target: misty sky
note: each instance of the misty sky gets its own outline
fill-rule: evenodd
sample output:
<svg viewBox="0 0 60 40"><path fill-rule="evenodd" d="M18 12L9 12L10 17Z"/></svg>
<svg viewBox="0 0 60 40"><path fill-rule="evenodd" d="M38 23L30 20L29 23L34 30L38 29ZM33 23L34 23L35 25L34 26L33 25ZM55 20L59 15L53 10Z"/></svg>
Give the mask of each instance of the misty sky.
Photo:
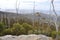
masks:
<svg viewBox="0 0 60 40"><path fill-rule="evenodd" d="M33 4L34 6L33 2L35 1L35 9L42 10L49 10L50 8L50 1L52 0L18 0L19 5L20 3L19 9L33 9ZM0 8L3 9L15 9L16 7L16 0L0 0ZM60 10L60 0L56 0L54 1L55 7L56 10Z"/></svg>

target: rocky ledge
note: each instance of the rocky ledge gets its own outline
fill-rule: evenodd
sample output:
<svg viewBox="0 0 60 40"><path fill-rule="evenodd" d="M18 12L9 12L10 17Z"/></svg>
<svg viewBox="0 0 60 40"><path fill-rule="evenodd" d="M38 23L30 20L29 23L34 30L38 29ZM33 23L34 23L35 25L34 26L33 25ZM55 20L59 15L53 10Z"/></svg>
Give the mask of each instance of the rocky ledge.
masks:
<svg viewBox="0 0 60 40"><path fill-rule="evenodd" d="M30 35L26 35L14 36L10 35L2 36L1 35L0 40L54 40L50 37L48 37L44 35L36 35L32 34Z"/></svg>

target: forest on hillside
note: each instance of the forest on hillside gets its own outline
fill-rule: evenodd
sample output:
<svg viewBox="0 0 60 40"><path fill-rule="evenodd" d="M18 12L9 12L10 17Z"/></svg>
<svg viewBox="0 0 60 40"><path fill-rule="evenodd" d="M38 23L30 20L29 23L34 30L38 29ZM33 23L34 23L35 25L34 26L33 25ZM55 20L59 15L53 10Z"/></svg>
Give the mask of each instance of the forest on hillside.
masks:
<svg viewBox="0 0 60 40"><path fill-rule="evenodd" d="M7 7L2 7L2 5L4 2L2 4L0 2L2 9L0 8L0 10L3 10L3 11L0 11L0 40L1 38L3 39L2 36L5 36L6 37L5 35L9 36L9 35L12 35L12 36L26 35L26 36L31 34L40 35L41 36L40 34L47 36L47 37L51 37L52 39L60 40L60 16L58 16L58 13L56 12L56 9L58 9L58 7L56 7L55 3L58 3L54 1L57 1L57 0L50 0L48 1L48 0L45 0L45 1L40 1L40 0L37 1L37 0L31 0L31 4L30 1L28 1L27 0L25 1L23 0L23 1L21 1L21 5L20 5L20 1L18 0L13 1L13 2L11 0L10 3L12 2L14 4L14 7L11 7L11 6L9 7L6 5L5 6L7 6ZM48 12L47 12L44 14L44 12L42 12L41 10L47 10ZM43 5L43 3L42 2L45 2L46 4ZM45 40L45 38L44 37L42 37L43 40ZM14 11L14 12L9 12L9 11ZM12 4L9 4L13 6ZM11 10L8 10L10 8ZM47 39L47 38L46 39L48 40L49 38ZM25 3L27 4L25 5ZM14 10L12 10L12 9L14 9ZM9 38L8 36L7 38ZM8 1L5 1L8 2ZM8 3L5 3L8 4ZM26 9L27 9L27 12ZM46 5L44 6L44 5ZM50 5L48 6L48 5ZM28 6L26 7L26 6ZM30 7L32 7L30 8ZM45 8L45 7L47 7ZM11 8L13 8L11 9ZM4 10L5 9L5 11ZM30 9L28 10L28 9ZM12 37L12 38L14 38ZM39 40L41 40L39 39ZM14 2L14 3L13 2ZM40 2L41 2L41 3ZM46 2L47 2L47 3ZM49 3L49 4L48 3ZM4 5L3 5L4 6ZM38 5L39 5L39 6ZM10 8L11 7L11 8ZM43 7L44 7L44 8ZM3 8L4 8L4 9ZM25 9L25 10L24 9ZM60 12L59 13L60 13Z"/></svg>
<svg viewBox="0 0 60 40"><path fill-rule="evenodd" d="M10 14L6 17L7 11L6 14L4 14L4 16L1 14L3 17L0 18L0 36L3 36L3 35L23 35L24 34L24 35L28 35L28 34L37 34L38 35L38 34L42 34L50 37L56 38L56 34L58 33L56 31L55 25L53 21L50 23L50 20L48 21L48 19L46 20L46 18L40 16L44 16L39 14L38 12L36 14L39 14L38 16L35 17L35 19L33 19L34 16L32 16L32 19L31 18L27 18L30 17L31 15L29 14L30 16L26 17L26 15L24 16L20 14L17 18L16 13L15 16L14 16L11 18L11 14ZM60 30L59 30L58 35L60 35ZM33 20L35 20L33 21ZM3 12L2 12L3 13ZM14 15L14 14L13 14ZM9 15L10 15L10 16ZM9 17L8 16L9 16ZM60 29L60 28L59 28Z"/></svg>

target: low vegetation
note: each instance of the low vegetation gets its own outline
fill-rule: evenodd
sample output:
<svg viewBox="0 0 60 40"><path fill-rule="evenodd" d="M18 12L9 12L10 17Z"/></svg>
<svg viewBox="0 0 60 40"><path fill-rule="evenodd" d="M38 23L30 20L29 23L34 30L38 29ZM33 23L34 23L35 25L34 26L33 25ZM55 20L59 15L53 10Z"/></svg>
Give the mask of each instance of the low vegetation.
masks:
<svg viewBox="0 0 60 40"><path fill-rule="evenodd" d="M31 19L23 17L23 19L21 16L20 20L19 18L17 22L16 19L10 18L12 19L7 20L7 17L5 20L7 21L2 20L4 21L0 22L0 36L9 35L21 35L25 34L23 35L34 34L38 34L36 35L41 34L42 34L47 36L55 38L56 36L56 34L60 35L60 31L57 33L56 30L54 23L50 24L43 21L45 21L45 18L42 19L42 21L39 19L34 20L34 24L33 21ZM8 25L8 23L9 23L9 24Z"/></svg>

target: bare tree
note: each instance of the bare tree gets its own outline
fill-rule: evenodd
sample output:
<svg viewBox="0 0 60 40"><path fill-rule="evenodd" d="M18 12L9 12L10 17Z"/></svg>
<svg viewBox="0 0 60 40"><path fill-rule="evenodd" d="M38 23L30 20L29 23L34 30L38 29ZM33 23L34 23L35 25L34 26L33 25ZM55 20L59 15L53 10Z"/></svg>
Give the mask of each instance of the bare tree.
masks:
<svg viewBox="0 0 60 40"><path fill-rule="evenodd" d="M56 36L56 40L58 40L58 29L57 18L58 17L54 7L54 0L51 0L52 8L53 6L53 11L55 15L55 21L54 19L55 23L54 21L56 28L56 32L57 32Z"/></svg>
<svg viewBox="0 0 60 40"><path fill-rule="evenodd" d="M17 16L16 17L18 23L18 18L19 8L20 2L19 4L18 0L16 0L16 10Z"/></svg>
<svg viewBox="0 0 60 40"><path fill-rule="evenodd" d="M35 19L34 19L35 7L35 0L33 3L33 21L32 19L33 23L32 21L33 28L35 26L34 23ZM34 33L34 30L33 31Z"/></svg>
<svg viewBox="0 0 60 40"><path fill-rule="evenodd" d="M18 10L17 6L18 0L16 0L16 10L17 16L16 17L18 23Z"/></svg>

